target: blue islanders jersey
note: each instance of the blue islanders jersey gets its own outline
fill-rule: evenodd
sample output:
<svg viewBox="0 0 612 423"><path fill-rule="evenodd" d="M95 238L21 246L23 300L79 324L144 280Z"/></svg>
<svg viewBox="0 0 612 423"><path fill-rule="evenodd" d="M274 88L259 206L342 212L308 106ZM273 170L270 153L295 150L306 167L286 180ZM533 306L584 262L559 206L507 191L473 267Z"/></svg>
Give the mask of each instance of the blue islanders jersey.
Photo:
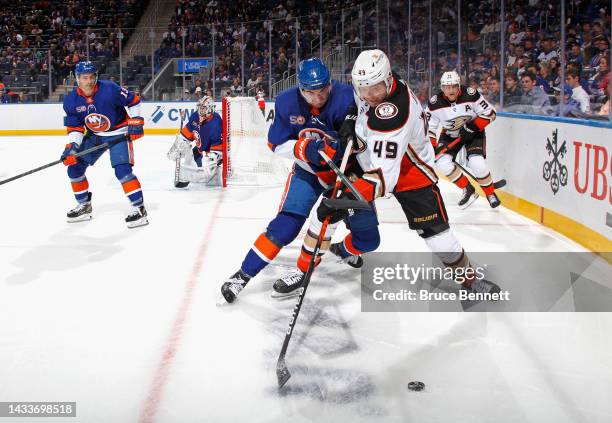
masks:
<svg viewBox="0 0 612 423"><path fill-rule="evenodd" d="M181 130L181 135L189 141L194 141L200 152L205 151L207 152L211 150L216 151L222 151L222 120L219 114L215 112L213 113L212 117L207 120L201 121L197 110L191 114L188 122Z"/></svg>
<svg viewBox="0 0 612 423"><path fill-rule="evenodd" d="M310 106L302 96L297 86L284 91L275 100L275 117L268 133L268 144L274 153L295 160L300 167L312 173L330 170L327 165L320 166L308 163L297 159L294 154L294 147L301 131L313 128L323 131L338 140L337 133L347 114L348 109L355 105L354 101L353 90L351 86L337 81L332 81L332 87L327 102L320 110ZM313 136L318 136L317 131L312 131Z"/></svg>
<svg viewBox="0 0 612 423"><path fill-rule="evenodd" d="M92 97L87 97L78 86L64 98L63 107L66 114L64 121L71 142L80 142L86 129L100 136L113 136L127 133L127 124L128 114L125 107L129 108L129 116L140 116L140 99L137 94L122 87L111 81L103 80L97 82Z"/></svg>

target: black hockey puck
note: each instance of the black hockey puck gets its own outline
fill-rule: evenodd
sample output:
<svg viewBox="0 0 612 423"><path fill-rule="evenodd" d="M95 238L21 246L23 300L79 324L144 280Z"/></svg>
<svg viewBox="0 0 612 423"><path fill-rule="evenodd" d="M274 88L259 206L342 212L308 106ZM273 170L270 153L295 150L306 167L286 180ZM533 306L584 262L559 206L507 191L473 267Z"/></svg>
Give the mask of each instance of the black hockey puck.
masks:
<svg viewBox="0 0 612 423"><path fill-rule="evenodd" d="M411 381L413 382L409 382L407 386L409 390L416 391L421 391L424 389L425 385L423 382L417 381Z"/></svg>

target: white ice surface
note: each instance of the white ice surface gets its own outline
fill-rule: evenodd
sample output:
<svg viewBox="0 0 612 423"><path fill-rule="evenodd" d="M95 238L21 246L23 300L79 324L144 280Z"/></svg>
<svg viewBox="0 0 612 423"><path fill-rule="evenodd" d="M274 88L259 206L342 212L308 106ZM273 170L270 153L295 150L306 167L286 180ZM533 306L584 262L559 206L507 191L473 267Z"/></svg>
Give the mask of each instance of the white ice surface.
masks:
<svg viewBox="0 0 612 423"><path fill-rule="evenodd" d="M164 157L174 137L148 136L136 142L136 174L141 181L151 224L131 231L122 222L129 207L106 155L87 173L93 195L94 220L68 225L64 215L74 204L63 164L0 186L0 401L77 401L77 418L50 421L91 422L402 422L612 422L612 315L591 313L360 313L359 272L328 260L315 272L286 358L293 376L282 396L276 389L275 364L294 301L277 301L268 296L274 279L295 263L302 237L283 250L277 260L248 285L235 305L216 307L220 283L237 269L248 249L276 212L282 188L190 188L181 192L172 188L173 164ZM577 244L510 211L490 209L482 198L464 213L455 206L460 192L443 182L442 188L453 227L467 251L585 251ZM0 180L57 158L63 149L64 137L0 138ZM379 201L382 251L426 251L423 241L408 228L398 204L393 199ZM419 379L428 385L422 393L407 391L406 384ZM1 418L5 421L47 421Z"/></svg>

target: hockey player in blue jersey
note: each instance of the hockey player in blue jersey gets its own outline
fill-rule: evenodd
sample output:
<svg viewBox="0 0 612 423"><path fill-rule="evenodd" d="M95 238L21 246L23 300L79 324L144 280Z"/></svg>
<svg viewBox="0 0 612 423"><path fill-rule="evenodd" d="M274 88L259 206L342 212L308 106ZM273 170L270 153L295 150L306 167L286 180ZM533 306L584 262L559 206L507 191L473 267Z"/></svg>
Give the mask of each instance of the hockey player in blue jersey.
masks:
<svg viewBox="0 0 612 423"><path fill-rule="evenodd" d="M203 96L197 103L197 110L192 113L186 125L184 125L167 155L170 160L174 160L185 157L184 163L180 167L181 180L184 188L191 182L209 182L218 177L219 183L223 156L222 141L222 120L220 115L215 112L214 100L209 96ZM190 148L190 142L194 142L194 147Z"/></svg>
<svg viewBox="0 0 612 423"><path fill-rule="evenodd" d="M297 73L298 85L283 92L276 98L275 107L276 114L268 134L268 144L275 155L294 160L294 167L288 177L277 215L258 238L245 257L239 270L223 283L221 292L227 302L233 302L246 284L274 259L281 249L295 239L314 206L323 192L333 184L336 176L319 155L319 151L323 150L338 164L345 150L338 133L355 106L352 86L331 80L329 72L320 59L314 58L300 62ZM371 251L377 247L379 241L376 216L374 212L358 210L352 217L352 232L369 236L356 236L358 247L363 251ZM328 249L331 240L326 239L323 246ZM365 245L358 244L364 239Z"/></svg>
<svg viewBox="0 0 612 423"><path fill-rule="evenodd" d="M78 85L64 100L63 105L66 116L64 120L68 135L68 143L60 158L67 167L67 171L78 205L67 213L68 223L92 219L91 193L85 173L88 167L94 165L106 149L101 149L77 158L74 154L104 143L110 143L109 151L111 164L120 183L132 206L132 210L125 219L127 226L131 228L148 224L147 213L143 203L143 196L140 183L132 171L134 160L132 141L144 136L144 120L140 115L140 99L137 94L110 81L97 79L97 70L91 62L78 62L74 70Z"/></svg>

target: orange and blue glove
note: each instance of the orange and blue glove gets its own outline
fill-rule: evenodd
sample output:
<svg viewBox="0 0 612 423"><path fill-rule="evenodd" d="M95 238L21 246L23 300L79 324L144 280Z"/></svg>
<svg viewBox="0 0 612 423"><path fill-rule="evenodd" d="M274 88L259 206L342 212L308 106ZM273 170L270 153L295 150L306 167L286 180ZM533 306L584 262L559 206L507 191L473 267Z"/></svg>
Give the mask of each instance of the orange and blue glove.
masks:
<svg viewBox="0 0 612 423"><path fill-rule="evenodd" d="M133 141L143 137L144 133L144 119L138 115L134 117L128 118L127 122L128 124L128 133L129 139Z"/></svg>
<svg viewBox="0 0 612 423"><path fill-rule="evenodd" d="M306 137L300 137L294 147L294 155L297 159L317 165L323 165L325 162L318 152L322 150L335 162L341 159L342 153L339 143L335 140L328 138L324 140L320 139L314 139Z"/></svg>
<svg viewBox="0 0 612 423"><path fill-rule="evenodd" d="M77 163L77 159L73 154L77 153L78 147L77 143L72 142L74 143L70 143L66 144L65 149L60 158L61 161L62 159L63 164L67 166L73 165Z"/></svg>

